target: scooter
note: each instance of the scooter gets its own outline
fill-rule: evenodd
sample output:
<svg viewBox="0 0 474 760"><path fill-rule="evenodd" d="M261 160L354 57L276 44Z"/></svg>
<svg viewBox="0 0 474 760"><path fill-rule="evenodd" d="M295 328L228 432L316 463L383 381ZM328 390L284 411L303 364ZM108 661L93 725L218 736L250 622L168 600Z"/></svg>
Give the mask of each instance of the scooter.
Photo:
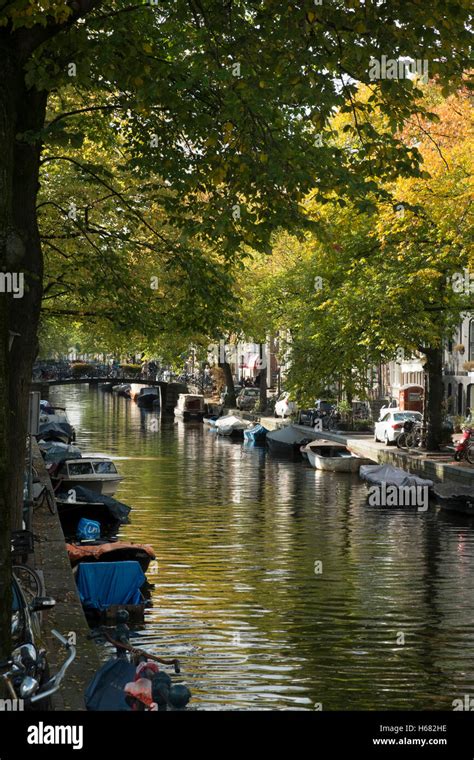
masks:
<svg viewBox="0 0 474 760"><path fill-rule="evenodd" d="M16 709L27 709L33 707L37 703L48 698L58 690L70 665L74 661L76 654L76 648L61 634L53 628L51 632L63 645L68 655L56 675L40 684L40 679L46 668L46 650L39 650L32 644L26 644L14 650L10 658L4 662L0 662L0 668L10 668L0 676L5 684L14 704L22 706Z"/></svg>
<svg viewBox="0 0 474 760"><path fill-rule="evenodd" d="M469 463L474 464L474 430L471 428L465 428L463 431L462 437L457 443L455 447L455 453L454 457L456 461L461 461L465 458Z"/></svg>

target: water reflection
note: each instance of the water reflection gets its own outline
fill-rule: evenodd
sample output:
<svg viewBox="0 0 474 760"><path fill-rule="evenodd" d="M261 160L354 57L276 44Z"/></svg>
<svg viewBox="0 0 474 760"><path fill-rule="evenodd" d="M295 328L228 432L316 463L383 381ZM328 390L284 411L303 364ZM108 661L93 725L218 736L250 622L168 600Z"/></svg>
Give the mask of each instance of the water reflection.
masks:
<svg viewBox="0 0 474 760"><path fill-rule="evenodd" d="M154 415L121 398L80 387L52 389L51 396L64 402L78 431L78 442L85 452L98 451L117 457L124 479L117 496L134 507L131 524L123 529L124 539L153 543L159 562L148 576L155 585L153 609L148 612L142 643L164 656L181 656L186 681L191 687L197 709L311 709L320 701L325 709L451 709L452 700L474 691L474 533L471 521L431 510L427 513L376 510L365 505L366 488L356 476L312 471L305 463L274 459L263 450L220 438L199 424L153 421Z"/></svg>

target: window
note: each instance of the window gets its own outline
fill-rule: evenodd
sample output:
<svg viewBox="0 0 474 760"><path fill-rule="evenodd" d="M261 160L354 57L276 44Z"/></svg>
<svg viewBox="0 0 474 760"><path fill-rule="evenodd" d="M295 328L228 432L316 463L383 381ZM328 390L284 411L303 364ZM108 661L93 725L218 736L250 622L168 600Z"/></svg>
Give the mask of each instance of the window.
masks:
<svg viewBox="0 0 474 760"><path fill-rule="evenodd" d="M70 476L77 476L93 474L93 470L91 462L78 462L76 463L70 463L68 468Z"/></svg>
<svg viewBox="0 0 474 760"><path fill-rule="evenodd" d="M94 463L94 469L96 473L101 474L110 474L117 473L116 467L113 462L104 461L100 462Z"/></svg>
<svg viewBox="0 0 474 760"><path fill-rule="evenodd" d="M469 323L469 346L468 353L469 361L474 361L474 319L471 319Z"/></svg>

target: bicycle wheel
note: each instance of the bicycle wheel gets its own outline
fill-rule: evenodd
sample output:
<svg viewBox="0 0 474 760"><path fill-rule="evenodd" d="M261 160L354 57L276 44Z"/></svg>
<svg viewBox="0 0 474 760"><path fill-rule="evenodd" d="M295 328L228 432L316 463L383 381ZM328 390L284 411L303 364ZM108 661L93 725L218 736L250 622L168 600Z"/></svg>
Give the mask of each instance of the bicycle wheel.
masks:
<svg viewBox="0 0 474 760"><path fill-rule="evenodd" d="M471 464L474 464L474 444L471 443L468 447L466 451L465 456L466 460Z"/></svg>
<svg viewBox="0 0 474 760"><path fill-rule="evenodd" d="M396 444L398 448L403 449L407 448L407 433L403 432L397 437L396 442Z"/></svg>
<svg viewBox="0 0 474 760"><path fill-rule="evenodd" d="M42 595L42 582L40 577L36 571L28 566L24 565L12 565L12 572L21 586L29 603L35 598Z"/></svg>

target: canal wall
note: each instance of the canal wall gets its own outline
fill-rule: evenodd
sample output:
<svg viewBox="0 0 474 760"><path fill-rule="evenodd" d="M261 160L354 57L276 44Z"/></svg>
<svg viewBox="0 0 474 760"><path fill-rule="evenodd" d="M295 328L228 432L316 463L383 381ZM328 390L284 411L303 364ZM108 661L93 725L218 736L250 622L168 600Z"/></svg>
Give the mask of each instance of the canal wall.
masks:
<svg viewBox="0 0 474 760"><path fill-rule="evenodd" d="M42 613L42 632L47 650L51 673L54 674L65 659L65 650L50 632L54 628L64 635L74 634L76 641L76 658L69 668L61 687L52 698L54 710L85 710L84 695L85 688L100 665L99 657L95 643L87 638L90 632L79 597L65 545L65 541L58 514L52 514L46 503L33 511L32 528L35 539L35 549L34 556L35 568L44 580L44 595L53 597L56 601L56 606L49 611ZM35 442L34 447L34 466L42 483L52 492L51 482L39 449Z"/></svg>

